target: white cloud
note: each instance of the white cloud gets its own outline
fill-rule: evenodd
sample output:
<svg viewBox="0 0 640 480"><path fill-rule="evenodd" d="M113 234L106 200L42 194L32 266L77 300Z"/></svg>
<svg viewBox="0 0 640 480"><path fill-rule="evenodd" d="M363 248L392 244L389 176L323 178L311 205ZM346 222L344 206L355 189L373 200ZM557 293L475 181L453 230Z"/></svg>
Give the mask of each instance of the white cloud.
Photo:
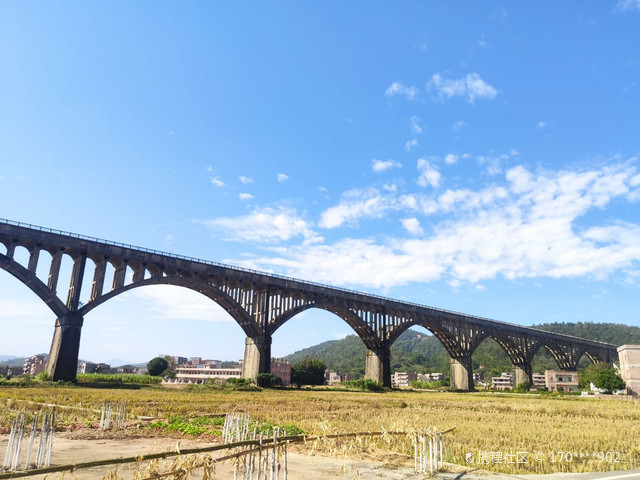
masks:
<svg viewBox="0 0 640 480"><path fill-rule="evenodd" d="M423 230L418 219L414 217L410 218L405 218L400 220L403 226L410 234L415 235L421 235L423 232Z"/></svg>
<svg viewBox="0 0 640 480"><path fill-rule="evenodd" d="M504 156L484 156L482 155L477 157L478 165L486 165L486 173L491 176L500 175L503 171L501 165L501 161L508 158L508 156L502 157Z"/></svg>
<svg viewBox="0 0 640 480"><path fill-rule="evenodd" d="M451 127L452 131L453 131L456 133L460 132L461 129L467 125L465 121L463 120L458 120L458 121L454 123Z"/></svg>
<svg viewBox="0 0 640 480"><path fill-rule="evenodd" d="M379 288L405 284L412 281L429 281L438 279L444 272L440 264L426 262L388 246L377 244L371 239L351 239L347 238L330 245L321 244L313 245L309 248L295 247L279 250L276 257L267 257L246 261L241 261L243 266L250 268L273 269L298 278L309 278L315 281L337 285L364 285Z"/></svg>
<svg viewBox="0 0 640 480"><path fill-rule="evenodd" d="M218 187L222 187L226 185L220 178L216 177L209 177L210 182L215 186Z"/></svg>
<svg viewBox="0 0 640 480"><path fill-rule="evenodd" d="M0 181L4 181L5 179L5 177L4 176L0 174Z"/></svg>
<svg viewBox="0 0 640 480"><path fill-rule="evenodd" d="M376 188L350 190L344 193L339 204L329 208L322 212L318 226L329 229L339 227L346 223L350 224L355 222L361 218L378 218L395 206L392 198L381 194Z"/></svg>
<svg viewBox="0 0 640 480"><path fill-rule="evenodd" d="M397 161L390 159L385 161L376 159L372 159L371 164L372 162L372 171L377 173L382 172L388 170L392 168L401 168L401 163Z"/></svg>
<svg viewBox="0 0 640 480"><path fill-rule="evenodd" d="M385 95L389 97L397 95L404 95L407 99L411 100L415 100L419 92L418 88L414 86L407 87L402 84L398 82L393 82L391 86L385 91Z"/></svg>
<svg viewBox="0 0 640 480"><path fill-rule="evenodd" d="M239 179L243 184L249 184L253 183L253 179L245 176L240 176Z"/></svg>
<svg viewBox="0 0 640 480"><path fill-rule="evenodd" d="M277 176L277 178L278 182L283 183L289 180L289 176L283 173L279 173Z"/></svg>
<svg viewBox="0 0 640 480"><path fill-rule="evenodd" d="M248 193L240 193L239 195L239 199L244 201L245 200L250 200L254 199L254 196Z"/></svg>
<svg viewBox="0 0 640 480"><path fill-rule="evenodd" d="M460 79L445 79L439 74L434 74L426 85L428 91L435 91L436 95L441 99L448 99L457 96L465 97L468 102L473 104L476 99L494 99L498 93L496 89L486 82L476 73L471 73Z"/></svg>
<svg viewBox="0 0 640 480"><path fill-rule="evenodd" d="M416 135L417 135L421 134L423 129L422 128L420 124L420 118L416 116L412 116L410 120L410 131Z"/></svg>
<svg viewBox="0 0 640 480"><path fill-rule="evenodd" d="M267 208L255 209L249 215L238 217L224 217L202 221L203 224L217 232L224 240L233 241L244 241L270 243L288 240L295 237L302 236L307 241L316 241L320 239L312 229L312 224L303 219L292 209L281 207L279 209Z"/></svg>
<svg viewBox="0 0 640 480"><path fill-rule="evenodd" d="M418 146L418 141L417 139L413 139L406 142L404 147L405 151L410 151L414 148Z"/></svg>
<svg viewBox="0 0 640 480"><path fill-rule="evenodd" d="M486 40L485 35L481 35L481 36L480 40L476 41L476 44L479 48L486 49L488 48L492 45Z"/></svg>
<svg viewBox="0 0 640 480"><path fill-rule="evenodd" d="M537 124L537 128L540 129L545 129L547 126L547 122L543 121L539 121Z"/></svg>
<svg viewBox="0 0 640 480"><path fill-rule="evenodd" d="M634 10L640 12L640 0L619 0L614 9L616 11L623 12L630 11Z"/></svg>
<svg viewBox="0 0 640 480"><path fill-rule="evenodd" d="M417 180L417 184L422 187L426 187L431 186L435 188L439 186L441 179L441 174L433 167L429 161L422 158L419 158L417 164L417 168L420 173L420 175Z"/></svg>
<svg viewBox="0 0 640 480"><path fill-rule="evenodd" d="M171 245L175 239L174 235L170 234L167 234L165 237L165 242L167 245Z"/></svg>
<svg viewBox="0 0 640 480"><path fill-rule="evenodd" d="M446 155L444 159L446 164L451 165L457 164L459 157L460 156L450 153Z"/></svg>
<svg viewBox="0 0 640 480"><path fill-rule="evenodd" d="M405 230L416 238L391 237L386 234L378 237L344 238L332 243L319 242L272 250L273 255L245 261L246 267L275 269L280 273L327 283L360 287L387 288L413 282L444 281L457 288L465 283L475 284L498 277L509 279L528 278L604 278L615 273L629 282L637 282L639 277L631 274L640 268L640 225L636 223L603 221L586 225L583 217L591 211L605 209L613 200L624 201L638 179L638 168L627 163L583 170L546 170L532 171L521 165L509 169L490 184L478 189L450 189L436 196L432 191L419 195L397 195L394 191L384 194L374 189L348 192L337 206L322 212L321 227L330 228L362 218L385 218L391 212L413 212L400 219ZM420 215L430 215L430 233L425 237L420 224ZM434 171L430 163L423 159L423 172ZM431 186L439 182L439 178L424 181Z"/></svg>

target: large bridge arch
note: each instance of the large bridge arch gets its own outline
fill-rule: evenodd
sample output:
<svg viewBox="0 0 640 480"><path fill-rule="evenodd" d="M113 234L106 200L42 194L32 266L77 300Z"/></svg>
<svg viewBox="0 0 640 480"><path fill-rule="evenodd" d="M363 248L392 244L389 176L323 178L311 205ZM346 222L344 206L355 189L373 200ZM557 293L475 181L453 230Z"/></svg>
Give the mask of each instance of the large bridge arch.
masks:
<svg viewBox="0 0 640 480"><path fill-rule="evenodd" d="M224 309L240 326L247 336L253 337L262 334L255 322L241 306L232 298L228 295L212 286L198 282L194 279L182 277L163 276L149 278L125 285L102 295L96 299L79 308L78 312L83 316L87 315L90 311L108 301L122 294L138 288L159 285L168 285L185 288L200 294L213 301Z"/></svg>
<svg viewBox="0 0 640 480"><path fill-rule="evenodd" d="M331 302L318 301L299 306L290 310L276 318L268 327L267 334L271 336L281 327L296 316L306 311L313 309L320 309L329 312L333 314L345 322L360 338L368 349L376 349L382 347L380 340L372 329L356 314L348 308Z"/></svg>
<svg viewBox="0 0 640 480"><path fill-rule="evenodd" d="M524 352L521 345L514 341L510 338L496 333L488 333L484 339L475 346L472 353L472 366L479 365L478 355L480 354L479 350L488 350L492 353L491 344L496 345L498 358L502 355L505 362L504 367L501 372L513 371L513 387L525 382L532 384L533 379L529 353ZM484 378L485 382L491 381L489 378Z"/></svg>
<svg viewBox="0 0 640 480"><path fill-rule="evenodd" d="M411 327L420 326L431 332L441 343L449 355L450 359L450 372L451 386L463 390L473 390L473 373L471 359L472 351L487 337L484 333L472 328L464 328L464 325L457 325L453 326L444 324L435 318L427 316L410 320L394 328L388 337L387 350L405 332Z"/></svg>
<svg viewBox="0 0 640 480"><path fill-rule="evenodd" d="M196 291L175 285L161 284L128 289L109 301L105 301L85 313L82 330L82 340L79 350L80 358L109 363L113 366L128 362L146 362L159 354L175 356L211 358L236 361L243 356L246 333L229 313L216 302ZM127 361L115 364L107 360L117 358Z"/></svg>
<svg viewBox="0 0 640 480"><path fill-rule="evenodd" d="M273 322L269 324L268 333L269 338L273 338L274 346L278 340L277 334L283 331L290 331L300 327L294 326L305 312L311 317L315 317L313 321L318 323L318 318L330 329L335 331L335 323L337 322L348 327L353 334L358 338L364 348L362 359L362 364L365 377L382 382L382 371L384 364L380 362L378 357L382 348L381 342L372 329L350 308L327 301L310 302L296 307L277 317ZM330 340L326 338L320 341Z"/></svg>

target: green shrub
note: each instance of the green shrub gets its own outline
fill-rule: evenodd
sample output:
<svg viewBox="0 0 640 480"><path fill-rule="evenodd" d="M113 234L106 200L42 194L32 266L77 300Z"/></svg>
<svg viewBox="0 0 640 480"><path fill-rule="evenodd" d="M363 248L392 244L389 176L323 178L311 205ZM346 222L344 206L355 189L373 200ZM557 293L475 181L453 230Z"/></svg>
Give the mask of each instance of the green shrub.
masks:
<svg viewBox="0 0 640 480"><path fill-rule="evenodd" d="M527 381L523 382L522 382L516 386L513 390L513 392L518 393L526 393L530 391L531 387L531 383Z"/></svg>
<svg viewBox="0 0 640 480"><path fill-rule="evenodd" d="M271 373L261 373L257 375L257 385L263 388L267 388L282 387L283 383L281 378Z"/></svg>
<svg viewBox="0 0 640 480"><path fill-rule="evenodd" d="M433 382L425 381L414 380L409 382L409 384L412 388L423 389L438 389L448 386L442 381L431 381Z"/></svg>
<svg viewBox="0 0 640 480"><path fill-rule="evenodd" d="M253 391L258 390L256 386L252 384L251 379L233 377L226 379L215 378L209 380L203 384L189 384L187 387L187 391L195 392L212 391L230 392L233 391Z"/></svg>
<svg viewBox="0 0 640 480"><path fill-rule="evenodd" d="M161 383L162 379L161 377L147 375L127 374L105 374L96 373L92 374L79 374L76 376L78 383L98 383L121 384L133 384L152 385Z"/></svg>
<svg viewBox="0 0 640 480"><path fill-rule="evenodd" d="M376 381L369 379L357 379L355 380L350 380L343 382L343 386L344 385L351 388L356 388L363 391L381 392L385 390L384 386L380 383Z"/></svg>

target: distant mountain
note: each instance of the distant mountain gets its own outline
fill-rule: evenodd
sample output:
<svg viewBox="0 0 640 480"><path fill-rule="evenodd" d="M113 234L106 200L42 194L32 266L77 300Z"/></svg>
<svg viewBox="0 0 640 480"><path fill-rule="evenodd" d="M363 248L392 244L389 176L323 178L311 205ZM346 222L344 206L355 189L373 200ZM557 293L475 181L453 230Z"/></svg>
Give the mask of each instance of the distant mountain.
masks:
<svg viewBox="0 0 640 480"><path fill-rule="evenodd" d="M12 356L6 355L2 355L4 356L0 356L0 365L14 368L15 367L24 367L25 358L23 357Z"/></svg>
<svg viewBox="0 0 640 480"><path fill-rule="evenodd" d="M13 360L21 357L16 356L8 355L7 355L0 355L0 362L8 361L9 360Z"/></svg>
<svg viewBox="0 0 640 480"><path fill-rule="evenodd" d="M391 349L391 370L425 373L440 372L449 373L449 356L437 338L425 332L410 329L397 339ZM328 341L296 352L286 357L292 363L296 363L306 356L323 360L331 370L360 377L364 376L365 356L365 346L357 335L350 335L341 340ZM606 323L580 323L552 323L535 325L534 328L617 345L628 344L640 344L640 327ZM511 363L503 349L494 340L488 339L477 348L472 358L475 372L483 372L486 378L511 369ZM555 362L543 347L534 357L532 367L534 372L542 372L546 369L558 368ZM584 356L579 365L580 369L586 367L590 362Z"/></svg>
<svg viewBox="0 0 640 480"><path fill-rule="evenodd" d="M536 328L547 331L569 335L581 338L613 344L618 346L626 344L640 344L640 327L609 323L587 323L580 322L576 323L547 323L534 326Z"/></svg>
<svg viewBox="0 0 640 480"><path fill-rule="evenodd" d="M105 361L99 363L105 363L111 366L112 367L131 366L138 365L143 365L137 363L124 360L116 358L117 359L109 359Z"/></svg>

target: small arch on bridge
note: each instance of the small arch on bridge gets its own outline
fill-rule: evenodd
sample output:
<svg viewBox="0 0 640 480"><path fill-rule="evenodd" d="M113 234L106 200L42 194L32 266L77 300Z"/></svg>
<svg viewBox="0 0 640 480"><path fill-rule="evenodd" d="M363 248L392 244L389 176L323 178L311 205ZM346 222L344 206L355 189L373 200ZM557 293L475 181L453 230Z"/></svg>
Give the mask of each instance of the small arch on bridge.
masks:
<svg viewBox="0 0 640 480"><path fill-rule="evenodd" d="M112 291L114 285L115 275L116 268L112 262L107 259L105 263L105 273L104 282L101 291L98 296L104 295L104 294Z"/></svg>
<svg viewBox="0 0 640 480"><path fill-rule="evenodd" d="M39 253L39 256L36 271L36 276L45 284L47 284L50 272L52 262L53 258L50 252L47 250L42 249Z"/></svg>
<svg viewBox="0 0 640 480"><path fill-rule="evenodd" d="M13 256L13 260L15 261L25 268L28 268L30 256L30 252L25 246L17 245L14 250Z"/></svg>
<svg viewBox="0 0 640 480"><path fill-rule="evenodd" d="M80 295L80 305L84 305L90 301L93 282L94 277L96 269L97 268L95 262L91 258L87 258L85 263L84 272L82 279Z"/></svg>
<svg viewBox="0 0 640 480"><path fill-rule="evenodd" d="M66 252L62 252L60 266L59 271L58 269L57 283L54 287L54 291L62 302L66 304L73 270L74 260L70 253Z"/></svg>
<svg viewBox="0 0 640 480"><path fill-rule="evenodd" d="M128 286L132 284L133 283L134 275L134 271L130 264L126 264L125 267L125 277L124 286Z"/></svg>

